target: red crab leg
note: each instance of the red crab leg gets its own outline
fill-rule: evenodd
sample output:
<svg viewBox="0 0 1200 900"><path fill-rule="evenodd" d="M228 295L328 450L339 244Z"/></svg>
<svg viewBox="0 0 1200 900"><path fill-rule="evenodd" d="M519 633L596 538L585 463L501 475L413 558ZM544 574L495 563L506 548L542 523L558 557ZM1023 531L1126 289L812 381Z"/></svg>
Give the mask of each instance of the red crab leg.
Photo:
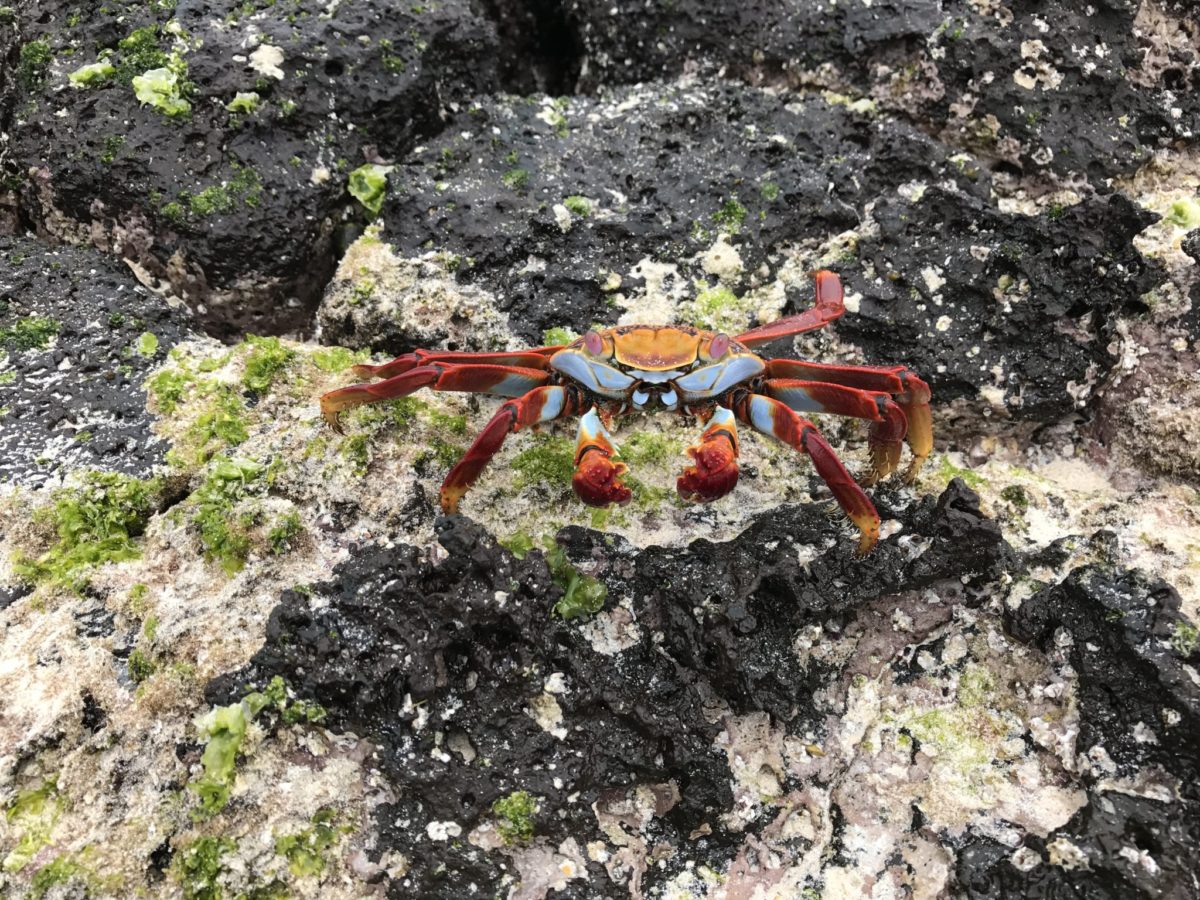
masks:
<svg viewBox="0 0 1200 900"><path fill-rule="evenodd" d="M729 409L718 406L710 419L699 444L689 447L687 451L694 461L694 465L687 467L677 481L677 490L681 497L691 502L704 503L718 499L731 491L737 484L739 473L737 461L739 446L735 418Z"/></svg>
<svg viewBox="0 0 1200 900"><path fill-rule="evenodd" d="M870 485L894 471L899 463L902 441L908 429L907 419L902 409L887 393L861 390L836 384L792 379L776 378L765 381L761 389L763 393L781 401L794 411L805 413L824 413L870 420L869 441L872 468L862 480L863 485Z"/></svg>
<svg viewBox="0 0 1200 900"><path fill-rule="evenodd" d="M545 386L535 388L522 396L505 402L476 438L463 456L448 473L441 487L440 496L442 510L449 515L456 512L459 500L476 481L490 460L499 450L508 434L529 426L550 421L577 412L577 404L566 388L559 386Z"/></svg>
<svg viewBox="0 0 1200 900"><path fill-rule="evenodd" d="M357 384L325 393L320 400L322 415L335 431L341 432L339 417L341 412L360 405L406 396L423 387L428 387L434 390L485 393L503 396L516 397L546 383L551 377L550 373L542 370L512 366L475 364L459 365L434 363L415 367L379 382Z"/></svg>
<svg viewBox="0 0 1200 900"><path fill-rule="evenodd" d="M842 286L837 274L827 270L821 270L814 273L814 285L815 303L813 307L803 312L756 328L737 336L735 340L750 348L782 338L821 328L843 315L845 311Z"/></svg>
<svg viewBox="0 0 1200 900"><path fill-rule="evenodd" d="M931 394L927 384L904 366L874 367L839 366L782 359L768 359L766 373L768 378L792 378L838 384L855 389L890 393L903 411L908 423L906 438L913 456L903 480L912 483L933 448L932 421L929 402Z"/></svg>
<svg viewBox="0 0 1200 900"><path fill-rule="evenodd" d="M829 487L841 508L861 532L858 552L863 555L870 551L878 540L880 519L871 501L846 470L832 449L811 424L778 400L760 394L748 394L738 401L735 410L737 416L757 430L773 437L808 455L811 459L817 472Z"/></svg>
<svg viewBox="0 0 1200 900"><path fill-rule="evenodd" d="M371 378L389 378L407 371L419 365L438 363L460 365L482 364L547 369L549 358L564 347L560 345L524 351L475 353L469 352L417 350L400 356L387 363L376 366L362 364L351 367L351 371L356 377Z"/></svg>
<svg viewBox="0 0 1200 900"><path fill-rule="evenodd" d="M632 492L621 480L620 476L629 470L626 464L612 459L616 453L610 437L594 407L580 421L577 445L574 461L575 469L572 484L577 495L586 505L602 507L612 503L625 504L632 498Z"/></svg>

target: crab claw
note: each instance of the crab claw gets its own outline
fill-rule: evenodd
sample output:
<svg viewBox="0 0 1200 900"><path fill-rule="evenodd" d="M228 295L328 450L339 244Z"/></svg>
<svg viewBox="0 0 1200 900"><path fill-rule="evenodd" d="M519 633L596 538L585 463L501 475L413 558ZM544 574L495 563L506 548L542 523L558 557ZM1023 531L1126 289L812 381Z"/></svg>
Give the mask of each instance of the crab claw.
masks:
<svg viewBox="0 0 1200 900"><path fill-rule="evenodd" d="M593 407L580 421L579 435L575 457L575 471L572 481L573 488L581 501L590 506L602 507L613 503L624 504L632 500L632 492L621 480L621 476L629 470L626 464L612 458L615 454L609 435Z"/></svg>
<svg viewBox="0 0 1200 900"><path fill-rule="evenodd" d="M718 407L703 435L700 443L687 449L695 464L686 468L677 481L677 491L684 500L697 503L711 502L730 492L736 485L739 474L737 462L738 446L735 421L731 411Z"/></svg>

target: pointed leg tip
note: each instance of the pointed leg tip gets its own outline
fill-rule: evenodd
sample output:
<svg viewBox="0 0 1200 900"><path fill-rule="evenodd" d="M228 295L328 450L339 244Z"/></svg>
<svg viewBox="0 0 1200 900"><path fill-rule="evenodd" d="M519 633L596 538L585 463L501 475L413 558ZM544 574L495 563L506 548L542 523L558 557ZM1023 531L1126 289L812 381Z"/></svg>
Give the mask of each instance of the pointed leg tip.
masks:
<svg viewBox="0 0 1200 900"><path fill-rule="evenodd" d="M860 558L864 558L870 554L876 545L879 537L878 530L871 532L863 532L860 537L859 543L855 554Z"/></svg>

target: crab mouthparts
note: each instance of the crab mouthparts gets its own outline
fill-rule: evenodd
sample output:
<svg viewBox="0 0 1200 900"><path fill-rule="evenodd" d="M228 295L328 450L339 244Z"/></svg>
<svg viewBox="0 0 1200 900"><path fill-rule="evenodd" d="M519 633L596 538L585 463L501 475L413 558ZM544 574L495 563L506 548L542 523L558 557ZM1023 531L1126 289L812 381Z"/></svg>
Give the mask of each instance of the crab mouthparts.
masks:
<svg viewBox="0 0 1200 900"><path fill-rule="evenodd" d="M655 396L664 409L673 410L678 406L678 395L672 386L667 386L666 390L658 389L649 392L641 386L632 393L631 400L634 407L640 410L645 408L650 402Z"/></svg>

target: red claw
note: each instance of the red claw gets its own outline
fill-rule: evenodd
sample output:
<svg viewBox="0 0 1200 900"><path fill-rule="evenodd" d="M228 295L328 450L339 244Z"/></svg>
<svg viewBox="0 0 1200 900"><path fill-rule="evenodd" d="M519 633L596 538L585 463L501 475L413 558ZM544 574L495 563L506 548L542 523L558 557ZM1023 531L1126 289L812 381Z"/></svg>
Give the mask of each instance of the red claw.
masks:
<svg viewBox="0 0 1200 900"><path fill-rule="evenodd" d="M590 506L603 507L613 503L624 504L632 500L632 492L619 478L629 469L624 463L610 459L611 447L606 448L595 442L586 448L582 457L578 460L572 483L575 491L581 501Z"/></svg>
<svg viewBox="0 0 1200 900"><path fill-rule="evenodd" d="M720 409L704 433L700 444L689 448L687 452L693 458L695 465L687 467L677 481L677 491L684 500L697 503L711 502L730 492L737 484L739 473L737 462L738 451L736 429L732 416Z"/></svg>

